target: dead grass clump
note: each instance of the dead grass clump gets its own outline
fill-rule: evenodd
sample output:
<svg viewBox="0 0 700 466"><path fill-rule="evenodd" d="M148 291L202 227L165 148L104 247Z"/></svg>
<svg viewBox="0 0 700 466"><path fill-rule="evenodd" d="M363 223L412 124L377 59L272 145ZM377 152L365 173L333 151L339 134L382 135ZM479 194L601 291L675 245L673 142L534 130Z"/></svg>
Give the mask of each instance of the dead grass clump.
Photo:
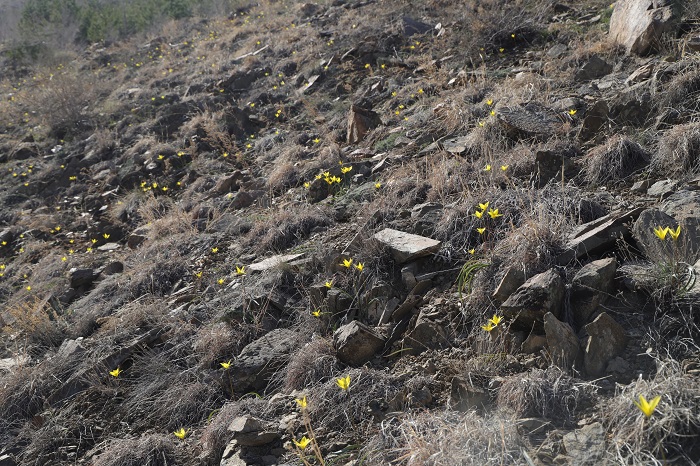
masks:
<svg viewBox="0 0 700 466"><path fill-rule="evenodd" d="M237 353L240 344L239 339L235 332L228 324L220 322L213 325L204 327L199 330L193 345L194 352L199 356L200 364L206 368L212 368L219 369L219 362L225 362L233 358Z"/></svg>
<svg viewBox="0 0 700 466"><path fill-rule="evenodd" d="M700 431L700 405L697 401L700 397L700 380L696 375L684 373L679 363L675 360L657 361L657 373L652 380L638 380L628 385L618 386L618 392L614 398L601 406L600 415L611 439L607 444L609 454L621 464L644 464L651 465L674 464L693 464L700 455L700 447L697 442ZM648 420L632 402L639 401L640 394L648 400L661 395L661 400L652 416Z"/></svg>
<svg viewBox="0 0 700 466"><path fill-rule="evenodd" d="M62 342L65 335L66 325L64 318L57 313L52 307L47 300L41 300L34 298L27 301L23 301L8 305L5 311L12 320L7 327L3 328L3 332L9 334L18 333L21 338L34 344L46 347L54 347L58 345Z"/></svg>
<svg viewBox="0 0 700 466"><path fill-rule="evenodd" d="M676 126L664 133L659 142L659 148L657 152L653 154L651 161L652 172L675 177L681 177L694 176L700 173L700 123L691 123L684 125Z"/></svg>
<svg viewBox="0 0 700 466"><path fill-rule="evenodd" d="M523 439L518 432L516 422L497 413L491 413L486 419L473 411L462 414L454 412L434 412L428 411L419 414L407 413L383 423L380 431L368 441L362 451L367 464L380 465L390 464L412 466L469 466L523 465L528 464L521 452L525 444Z"/></svg>
<svg viewBox="0 0 700 466"><path fill-rule="evenodd" d="M386 372L365 368L361 368L342 373L338 373L330 380L320 385L310 388L308 396L312 424L317 433L324 431L329 433L346 431L352 428L363 430L360 426L366 427L373 422L371 412L368 408L374 405L388 403L393 411L405 408L403 402L406 398L400 395L405 388L405 380L394 377ZM349 375L351 380L350 387L347 391L340 389L336 383L336 378L342 377Z"/></svg>
<svg viewBox="0 0 700 466"><path fill-rule="evenodd" d="M331 214L324 209L316 206L310 206L306 208L300 208L293 212L288 209L278 211L265 221L258 223L249 235L249 244L254 245L259 252L269 251L282 251L292 247L302 240L307 238L315 229L329 227L332 223Z"/></svg>
<svg viewBox="0 0 700 466"><path fill-rule="evenodd" d="M649 153L637 143L623 136L619 135L611 138L605 143L592 149L585 157L585 179L592 185L605 185L606 183L624 180L649 163L650 157Z"/></svg>
<svg viewBox="0 0 700 466"><path fill-rule="evenodd" d="M311 387L323 381L328 380L338 371L337 360L332 344L328 341L319 337L306 344L292 356L284 374L285 384L286 390L299 390Z"/></svg>
<svg viewBox="0 0 700 466"><path fill-rule="evenodd" d="M700 109L700 105L697 98L700 93L700 70L695 66L691 66L684 72L677 75L669 82L663 84L662 91L658 94L661 96L658 105L661 110L675 110L682 114L686 112L697 113Z"/></svg>
<svg viewBox="0 0 700 466"><path fill-rule="evenodd" d="M185 466L198 464L197 460L189 456L183 447L178 444L179 440L174 435L154 434L148 434L135 439L119 439L111 441L106 447L101 444L94 449L93 454L103 450L94 460L93 466L161 466L180 465Z"/></svg>
<svg viewBox="0 0 700 466"><path fill-rule="evenodd" d="M497 401L499 406L513 411L518 418L527 417L542 417L558 424L568 425L575 421L577 412L592 402L598 388L590 383L578 382L555 366L551 366L545 370L534 369L530 373L516 375L506 378L498 393Z"/></svg>

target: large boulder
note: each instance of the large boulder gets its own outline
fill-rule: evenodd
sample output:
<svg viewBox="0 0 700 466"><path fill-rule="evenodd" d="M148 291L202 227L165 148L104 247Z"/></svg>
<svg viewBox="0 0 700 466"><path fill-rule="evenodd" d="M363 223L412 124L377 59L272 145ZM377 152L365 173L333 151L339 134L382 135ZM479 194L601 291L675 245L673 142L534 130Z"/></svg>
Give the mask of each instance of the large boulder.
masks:
<svg viewBox="0 0 700 466"><path fill-rule="evenodd" d="M348 118L347 135L347 143L354 144L362 141L367 133L381 124L381 119L377 113L369 109L353 104L351 107Z"/></svg>
<svg viewBox="0 0 700 466"><path fill-rule="evenodd" d="M648 259L654 262L661 263L672 261L683 261L691 264L700 259L700 218L680 215L680 209L673 217L658 209L645 209L634 224L632 231L638 245ZM681 229L680 235L675 242L668 234L663 241L655 235L654 229L658 227L663 228L667 227L675 229L680 225ZM672 213L671 209L665 210Z"/></svg>
<svg viewBox="0 0 700 466"><path fill-rule="evenodd" d="M374 239L387 248L390 252L398 264L405 263L415 259L433 254L437 252L441 246L441 242L427 237L412 234L388 228L374 234Z"/></svg>
<svg viewBox="0 0 700 466"><path fill-rule="evenodd" d="M617 0L610 22L609 36L613 43L623 45L627 52L640 55L645 54L658 47L662 35L666 33L674 33L677 29L680 16L680 8L681 2L677 0Z"/></svg>
<svg viewBox="0 0 700 466"><path fill-rule="evenodd" d="M564 295L564 283L559 273L554 268L534 276L529 279L500 306L505 317L513 321L514 326L530 330L534 325L541 328L544 322L544 316L549 312L559 318Z"/></svg>

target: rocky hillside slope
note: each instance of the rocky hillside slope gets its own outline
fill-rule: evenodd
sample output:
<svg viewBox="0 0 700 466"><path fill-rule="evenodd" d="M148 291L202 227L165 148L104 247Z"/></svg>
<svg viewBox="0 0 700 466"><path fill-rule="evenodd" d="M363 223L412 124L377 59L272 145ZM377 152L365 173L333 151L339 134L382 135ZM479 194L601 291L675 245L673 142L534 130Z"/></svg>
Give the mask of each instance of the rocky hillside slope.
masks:
<svg viewBox="0 0 700 466"><path fill-rule="evenodd" d="M223 17L165 23L158 34L58 53L30 66L6 55L0 74L0 465L487 465L694 464L700 456L700 316L700 27L696 2L475 0L466 4L444 1L323 0L313 4L287 1L245 5Z"/></svg>

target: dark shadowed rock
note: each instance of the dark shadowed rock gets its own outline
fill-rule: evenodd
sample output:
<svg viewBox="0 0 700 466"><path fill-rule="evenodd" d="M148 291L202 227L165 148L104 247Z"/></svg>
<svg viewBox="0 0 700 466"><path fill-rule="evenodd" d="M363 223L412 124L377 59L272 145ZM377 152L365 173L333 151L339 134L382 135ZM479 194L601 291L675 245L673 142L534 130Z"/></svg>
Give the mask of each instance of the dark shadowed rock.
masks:
<svg viewBox="0 0 700 466"><path fill-rule="evenodd" d="M574 76L577 81L586 81L602 77L612 72L613 66L605 61L597 55L593 55Z"/></svg>
<svg viewBox="0 0 700 466"><path fill-rule="evenodd" d="M378 351L384 347L385 340L380 336L370 327L357 321L354 321L341 327L335 332L333 336L338 358L345 363L350 365L357 366L361 365L370 360L374 355Z"/></svg>
<svg viewBox="0 0 700 466"><path fill-rule="evenodd" d="M614 319L604 312L597 317L594 321L584 327L588 335L589 335L584 354L584 365L587 375L595 377L603 375L606 367L613 358L620 355L627 345L627 337L621 325L617 323Z"/></svg>
<svg viewBox="0 0 700 466"><path fill-rule="evenodd" d="M473 383L475 379L471 377L467 378L457 377L453 377L451 382L450 403L450 407L458 411L464 412L475 409L482 409L490 403L490 397L487 389L477 384Z"/></svg>
<svg viewBox="0 0 700 466"><path fill-rule="evenodd" d="M583 267L577 272L572 281L570 300L575 324L579 328L588 323L590 319L599 306L604 303L605 299L613 291L615 274L617 267L617 262L615 258L607 258L591 262Z"/></svg>
<svg viewBox="0 0 700 466"><path fill-rule="evenodd" d="M667 33L672 34L676 31L680 17L680 1L674 0L617 0L614 10L610 20L609 37L613 43L623 45L627 52L640 55L658 47L662 35Z"/></svg>
<svg viewBox="0 0 700 466"><path fill-rule="evenodd" d="M371 110L353 104L351 107L348 118L347 133L347 142L350 144L355 144L363 140L365 136L370 130L375 128L381 124L381 119L377 113Z"/></svg>
<svg viewBox="0 0 700 466"><path fill-rule="evenodd" d="M83 268L80 269L74 268L69 271L70 275L70 284L71 288L78 288L82 286L89 286L97 277L93 269Z"/></svg>
<svg viewBox="0 0 700 466"><path fill-rule="evenodd" d="M552 359L553 363L562 369L567 370L571 369L577 358L579 351L579 342L578 338L569 324L560 321L549 311L544 317L544 327L549 353Z"/></svg>
<svg viewBox="0 0 700 466"><path fill-rule="evenodd" d="M620 238L629 236L630 232L628 225L636 220L644 209L642 207L626 211L616 211L580 226L571 234L565 246L565 250L557 259L558 264L566 264L575 259L579 259L589 254L598 252L612 247Z"/></svg>
<svg viewBox="0 0 700 466"><path fill-rule="evenodd" d="M598 132L608 121L609 108L606 100L598 100L587 110L584 116L581 127L578 134L578 138L585 141L593 138Z"/></svg>
<svg viewBox="0 0 700 466"><path fill-rule="evenodd" d="M514 324L521 328L529 329L535 326L542 328L545 314L550 312L556 317L560 315L564 293L564 284L560 275L553 268L543 273L533 276L517 289L501 306L501 310L506 317L514 320Z"/></svg>

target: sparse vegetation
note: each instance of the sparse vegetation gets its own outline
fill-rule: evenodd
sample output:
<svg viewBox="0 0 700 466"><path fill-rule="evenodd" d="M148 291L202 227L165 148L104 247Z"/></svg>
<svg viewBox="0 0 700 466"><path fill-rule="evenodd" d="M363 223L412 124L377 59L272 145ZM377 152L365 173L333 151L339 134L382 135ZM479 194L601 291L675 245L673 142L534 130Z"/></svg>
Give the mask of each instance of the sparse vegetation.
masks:
<svg viewBox="0 0 700 466"><path fill-rule="evenodd" d="M700 341L699 224L700 127L698 62L691 39L698 34L697 6L685 6L677 33L663 37L661 51L639 61L608 40L617 6L595 0L565 2L477 0L465 5L452 2L241 2L237 0L12 0L0 6L0 417L0 457L10 465L220 465L224 455L253 464L430 466L568 464L576 453L575 437L610 464L688 464L698 458Z"/></svg>

